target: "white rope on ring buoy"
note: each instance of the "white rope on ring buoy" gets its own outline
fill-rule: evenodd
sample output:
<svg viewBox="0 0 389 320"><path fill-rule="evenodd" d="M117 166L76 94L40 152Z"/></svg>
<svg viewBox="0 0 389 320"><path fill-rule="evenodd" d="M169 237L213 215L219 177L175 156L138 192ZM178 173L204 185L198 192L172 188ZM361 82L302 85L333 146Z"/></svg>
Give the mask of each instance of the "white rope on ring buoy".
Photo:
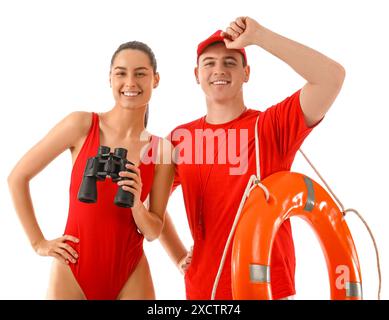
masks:
<svg viewBox="0 0 389 320"><path fill-rule="evenodd" d="M253 175L250 178L243 195L237 212L229 235L225 245L223 253L218 270L214 283L211 296L211 300L214 300L215 298L217 287L221 276L228 250L230 246L231 240L232 240L242 212L244 204L247 198L255 187L260 187L264 192L266 200L267 201L269 200L270 196L269 192L266 186L261 183L257 176Z"/></svg>
<svg viewBox="0 0 389 320"><path fill-rule="evenodd" d="M373 243L375 251L378 276L378 291L377 296L380 301L381 285L382 280L381 277L380 261L378 247L376 241L372 232L370 228L365 220L362 216L357 210L352 208L346 209L344 209L344 207L342 203L329 186L315 166L312 163L302 150L303 149L299 149L300 152L322 182L338 204L344 216L345 216L347 212L351 212L355 213L360 220L361 220L368 231Z"/></svg>

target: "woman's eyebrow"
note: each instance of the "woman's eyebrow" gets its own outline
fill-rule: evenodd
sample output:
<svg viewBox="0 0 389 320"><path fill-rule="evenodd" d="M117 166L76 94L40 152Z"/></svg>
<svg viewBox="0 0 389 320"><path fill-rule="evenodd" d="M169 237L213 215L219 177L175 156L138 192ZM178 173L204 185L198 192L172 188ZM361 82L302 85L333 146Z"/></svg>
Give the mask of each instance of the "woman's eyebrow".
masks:
<svg viewBox="0 0 389 320"><path fill-rule="evenodd" d="M134 69L137 71L142 70L148 70L148 68L146 67L138 67Z"/></svg>
<svg viewBox="0 0 389 320"><path fill-rule="evenodd" d="M150 70L146 67L145 67L141 66L143 67L138 67L134 69L135 71L144 70ZM113 69L115 70L119 69L120 70L127 70L127 68L125 67L119 66L117 66Z"/></svg>
<svg viewBox="0 0 389 320"><path fill-rule="evenodd" d="M114 68L114 70L118 69L122 70L126 70L126 68L125 67L117 66Z"/></svg>

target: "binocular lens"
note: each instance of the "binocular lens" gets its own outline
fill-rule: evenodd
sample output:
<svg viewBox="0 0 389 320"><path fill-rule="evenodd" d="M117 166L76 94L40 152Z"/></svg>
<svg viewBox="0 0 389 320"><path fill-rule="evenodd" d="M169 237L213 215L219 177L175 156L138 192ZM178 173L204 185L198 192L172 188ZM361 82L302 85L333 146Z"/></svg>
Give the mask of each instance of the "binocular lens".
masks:
<svg viewBox="0 0 389 320"><path fill-rule="evenodd" d="M104 146L99 146L98 151L98 155L109 154L110 152L110 147Z"/></svg>
<svg viewBox="0 0 389 320"><path fill-rule="evenodd" d="M120 186L115 197L114 202L117 206L128 208L129 208L133 207L134 201L134 195L130 192L123 190Z"/></svg>
<svg viewBox="0 0 389 320"><path fill-rule="evenodd" d="M116 156L120 158L121 159L126 159L127 157L127 150L123 148L115 148L114 151L114 156Z"/></svg>
<svg viewBox="0 0 389 320"><path fill-rule="evenodd" d="M83 202L88 203L95 203L97 199L96 177L84 177L81 184L78 195L78 199Z"/></svg>

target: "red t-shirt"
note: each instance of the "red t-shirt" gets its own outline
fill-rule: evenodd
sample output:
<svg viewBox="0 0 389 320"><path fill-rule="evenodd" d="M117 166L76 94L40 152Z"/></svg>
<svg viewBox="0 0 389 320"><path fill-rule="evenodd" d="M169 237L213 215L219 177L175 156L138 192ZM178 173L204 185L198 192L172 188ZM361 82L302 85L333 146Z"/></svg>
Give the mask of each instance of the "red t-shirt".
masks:
<svg viewBox="0 0 389 320"><path fill-rule="evenodd" d="M192 262L185 275L186 293L188 299L210 299L213 285L228 236L246 186L251 175L256 174L255 155L255 122L259 114L258 128L260 152L261 180L275 172L289 170L300 146L312 129L306 126L299 100L299 91L263 112L248 109L237 118L227 123L215 125L206 123L205 117L180 126L173 130L169 137L178 152L178 160L174 188L181 183L187 216L194 243ZM295 294L294 280L295 266L295 256L290 221L288 220L280 228L273 245L271 259L271 280L273 300ZM231 244L216 293L216 299L232 299L231 280ZM219 138L213 139L199 139L204 128ZM200 158L204 164L198 164Z"/></svg>

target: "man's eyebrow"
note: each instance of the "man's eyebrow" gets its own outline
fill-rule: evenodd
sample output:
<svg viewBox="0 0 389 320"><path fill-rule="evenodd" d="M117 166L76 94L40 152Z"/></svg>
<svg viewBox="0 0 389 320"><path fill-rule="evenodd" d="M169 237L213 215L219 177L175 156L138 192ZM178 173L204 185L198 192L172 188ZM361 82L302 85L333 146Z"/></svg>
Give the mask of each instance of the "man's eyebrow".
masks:
<svg viewBox="0 0 389 320"><path fill-rule="evenodd" d="M231 59L235 61L239 61L233 56L226 56L222 58L225 60L230 59ZM204 62L208 60L214 60L217 58L213 57L204 57L206 58L202 59L202 62Z"/></svg>
<svg viewBox="0 0 389 320"><path fill-rule="evenodd" d="M202 59L202 62L209 60L215 60L215 58L213 57L204 57L206 58Z"/></svg>
<svg viewBox="0 0 389 320"><path fill-rule="evenodd" d="M232 59L236 61L238 60L233 56L227 56L223 58L226 59Z"/></svg>

